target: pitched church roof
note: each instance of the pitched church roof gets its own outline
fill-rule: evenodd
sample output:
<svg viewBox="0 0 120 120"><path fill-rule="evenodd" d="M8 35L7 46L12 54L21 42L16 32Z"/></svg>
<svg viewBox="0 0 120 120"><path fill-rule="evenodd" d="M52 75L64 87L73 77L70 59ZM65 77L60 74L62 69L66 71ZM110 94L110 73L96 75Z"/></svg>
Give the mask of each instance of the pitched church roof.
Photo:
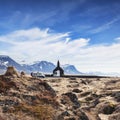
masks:
<svg viewBox="0 0 120 120"><path fill-rule="evenodd" d="M60 76L63 76L64 74L64 70L60 67L60 63L58 59L57 66L53 71L53 75L54 73L55 75L56 71L60 71Z"/></svg>

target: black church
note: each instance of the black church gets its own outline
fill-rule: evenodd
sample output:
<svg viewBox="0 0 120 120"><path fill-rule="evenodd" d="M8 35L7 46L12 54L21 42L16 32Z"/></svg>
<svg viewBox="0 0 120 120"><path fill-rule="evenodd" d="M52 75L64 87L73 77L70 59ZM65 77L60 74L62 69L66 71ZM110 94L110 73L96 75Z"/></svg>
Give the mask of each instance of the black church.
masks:
<svg viewBox="0 0 120 120"><path fill-rule="evenodd" d="M64 76L64 70L60 67L60 63L58 59L57 66L53 71L53 76L61 77Z"/></svg>

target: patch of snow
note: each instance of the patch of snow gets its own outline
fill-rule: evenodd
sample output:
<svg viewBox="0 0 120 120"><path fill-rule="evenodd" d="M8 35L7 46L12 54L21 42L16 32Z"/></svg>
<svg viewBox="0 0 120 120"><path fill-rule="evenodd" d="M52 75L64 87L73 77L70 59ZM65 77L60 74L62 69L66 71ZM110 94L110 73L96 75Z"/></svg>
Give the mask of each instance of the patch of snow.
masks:
<svg viewBox="0 0 120 120"><path fill-rule="evenodd" d="M41 71L43 68L41 65L40 67Z"/></svg>
<svg viewBox="0 0 120 120"><path fill-rule="evenodd" d="M3 65L7 67L7 65L9 62L8 61L2 62L4 61L0 60L0 65Z"/></svg>
<svg viewBox="0 0 120 120"><path fill-rule="evenodd" d="M2 63L7 67L9 66L6 64L10 63L7 61Z"/></svg>
<svg viewBox="0 0 120 120"><path fill-rule="evenodd" d="M68 70L67 68L66 72L70 72L69 68Z"/></svg>
<svg viewBox="0 0 120 120"><path fill-rule="evenodd" d="M4 62L5 65L9 63L7 60L6 62Z"/></svg>

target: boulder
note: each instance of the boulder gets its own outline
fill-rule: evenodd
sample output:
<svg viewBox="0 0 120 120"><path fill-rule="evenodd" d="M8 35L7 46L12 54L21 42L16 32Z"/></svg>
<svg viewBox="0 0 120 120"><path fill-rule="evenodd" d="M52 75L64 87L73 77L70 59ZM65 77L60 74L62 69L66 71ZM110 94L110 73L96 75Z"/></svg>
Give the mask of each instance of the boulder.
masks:
<svg viewBox="0 0 120 120"><path fill-rule="evenodd" d="M99 104L96 106L96 109L99 114L100 113L107 114L105 115L111 114L115 111L115 107L117 107L113 104L108 102L104 102Z"/></svg>
<svg viewBox="0 0 120 120"><path fill-rule="evenodd" d="M9 66L7 69L6 73L4 75L6 76L19 77L19 75L15 68L13 66Z"/></svg>
<svg viewBox="0 0 120 120"><path fill-rule="evenodd" d="M79 89L73 89L73 92L77 93L81 93L83 91Z"/></svg>
<svg viewBox="0 0 120 120"><path fill-rule="evenodd" d="M79 117L79 119L77 120L89 120L86 114L85 115L85 111L84 113L83 111L79 109L80 110L74 111L74 114Z"/></svg>
<svg viewBox="0 0 120 120"><path fill-rule="evenodd" d="M117 102L120 102L120 91L118 91L114 93L113 92L111 96L114 97Z"/></svg>
<svg viewBox="0 0 120 120"><path fill-rule="evenodd" d="M70 106L70 103L73 107L75 109L80 107L80 104L76 95L71 92L67 92L69 93L62 94L63 99L61 100L62 104L69 104Z"/></svg>
<svg viewBox="0 0 120 120"><path fill-rule="evenodd" d="M25 72L23 70L20 74L21 77L25 76Z"/></svg>

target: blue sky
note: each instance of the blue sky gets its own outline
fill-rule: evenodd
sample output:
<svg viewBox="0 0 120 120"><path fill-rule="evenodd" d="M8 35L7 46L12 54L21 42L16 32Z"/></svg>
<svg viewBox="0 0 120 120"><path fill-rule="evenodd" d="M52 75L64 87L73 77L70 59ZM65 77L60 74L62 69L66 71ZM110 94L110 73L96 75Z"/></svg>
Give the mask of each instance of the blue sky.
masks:
<svg viewBox="0 0 120 120"><path fill-rule="evenodd" d="M0 0L0 54L5 54L9 55L14 58L19 62L23 60L29 63L34 61L41 60L46 60L51 61L55 63L59 58L63 64L69 63L70 64L75 64L80 71L94 71L115 72L120 71L120 55L119 51L120 43L120 0Z"/></svg>

